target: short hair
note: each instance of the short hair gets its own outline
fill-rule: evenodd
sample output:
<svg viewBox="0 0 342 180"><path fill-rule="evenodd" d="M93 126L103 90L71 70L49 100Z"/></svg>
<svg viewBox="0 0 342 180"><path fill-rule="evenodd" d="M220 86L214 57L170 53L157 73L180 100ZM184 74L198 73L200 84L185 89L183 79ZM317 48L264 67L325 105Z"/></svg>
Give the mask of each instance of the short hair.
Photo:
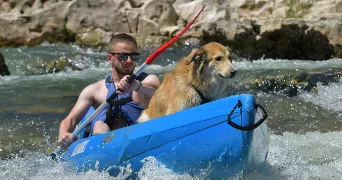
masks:
<svg viewBox="0 0 342 180"><path fill-rule="evenodd" d="M108 46L109 50L111 46L116 44L117 43L133 43L136 47L137 45L136 39L132 36L128 34L124 33L119 33L121 34L117 34L113 36L112 36L109 42L109 48Z"/></svg>

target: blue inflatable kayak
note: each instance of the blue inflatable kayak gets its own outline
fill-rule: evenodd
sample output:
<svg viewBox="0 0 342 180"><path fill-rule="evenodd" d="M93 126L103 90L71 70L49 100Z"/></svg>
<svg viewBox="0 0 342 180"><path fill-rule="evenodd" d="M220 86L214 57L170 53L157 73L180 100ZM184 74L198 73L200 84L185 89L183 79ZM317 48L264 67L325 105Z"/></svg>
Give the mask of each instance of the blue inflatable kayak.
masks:
<svg viewBox="0 0 342 180"><path fill-rule="evenodd" d="M73 168L80 172L91 170L104 170L115 177L120 171L120 167L126 167L129 163L133 172L138 172L143 164L142 160L147 157L152 156L159 162L169 169L176 173L195 175L201 173L201 170L206 169L210 167L211 171L210 178L225 178L233 176L244 171L246 168L247 163L253 164L258 159L251 155L252 142L255 135L255 128L259 127L267 117L265 110L259 105L255 104L255 98L251 95L245 94L225 98L162 117L143 123L123 128L106 133L79 140L73 143L62 156L62 161L67 164L71 163ZM264 114L260 119L256 119L256 115L258 106L262 109ZM263 153L261 159L264 159L267 152L268 147L262 147ZM268 137L263 137L266 141ZM88 114L92 114L91 110Z"/></svg>

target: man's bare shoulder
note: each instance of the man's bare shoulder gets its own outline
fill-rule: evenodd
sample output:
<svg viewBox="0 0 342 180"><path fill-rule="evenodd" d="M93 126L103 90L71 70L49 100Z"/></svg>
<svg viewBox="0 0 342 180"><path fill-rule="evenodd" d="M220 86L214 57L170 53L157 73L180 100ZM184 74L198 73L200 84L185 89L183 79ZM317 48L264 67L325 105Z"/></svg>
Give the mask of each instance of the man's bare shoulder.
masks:
<svg viewBox="0 0 342 180"><path fill-rule="evenodd" d="M105 87L105 80L103 79L99 81L89 85L90 86L94 87L92 88L98 88L96 89L101 88Z"/></svg>

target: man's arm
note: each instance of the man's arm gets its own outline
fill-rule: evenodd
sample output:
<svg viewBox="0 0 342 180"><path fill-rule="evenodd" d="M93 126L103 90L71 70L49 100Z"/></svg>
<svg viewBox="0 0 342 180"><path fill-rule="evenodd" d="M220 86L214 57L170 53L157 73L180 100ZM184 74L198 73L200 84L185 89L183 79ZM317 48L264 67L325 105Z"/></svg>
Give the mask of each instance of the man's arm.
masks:
<svg viewBox="0 0 342 180"><path fill-rule="evenodd" d="M158 77L156 75L150 74L141 82L141 86L137 85L134 86L136 87L140 87L138 89L137 91L133 91L132 95L132 99L138 104L144 107L145 108L147 108L149 104L149 102L151 98L160 85L160 81ZM135 83L138 84L140 83L136 81Z"/></svg>
<svg viewBox="0 0 342 180"><path fill-rule="evenodd" d="M86 113L92 104L93 102L94 84L92 84L83 89L79 96L79 97L75 105L69 114L60 124L59 131L59 135L58 142L59 146L63 148L67 148L74 140L71 135L77 125Z"/></svg>

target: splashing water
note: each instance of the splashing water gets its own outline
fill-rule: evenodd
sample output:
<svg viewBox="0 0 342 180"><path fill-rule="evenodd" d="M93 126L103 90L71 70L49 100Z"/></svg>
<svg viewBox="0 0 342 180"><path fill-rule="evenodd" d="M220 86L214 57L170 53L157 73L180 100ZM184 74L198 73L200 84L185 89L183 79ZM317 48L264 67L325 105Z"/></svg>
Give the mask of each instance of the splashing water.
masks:
<svg viewBox="0 0 342 180"><path fill-rule="evenodd" d="M328 86L324 86L320 83L317 84L317 94L307 93L302 93L300 96L303 100L314 103L314 104L319 105L325 109L333 111L337 113L339 117L342 117L342 95L341 91L342 87L342 80L340 80L339 83L332 83Z"/></svg>
<svg viewBox="0 0 342 180"><path fill-rule="evenodd" d="M118 176L114 177L105 172L100 172L91 170L83 173L77 173L69 170L65 170L62 164L56 162L49 157L45 155L36 153L29 153L24 157L20 157L16 156L11 159L0 161L0 180L26 179L43 180L49 179L54 180L91 180L95 179L100 180L117 180L135 178L143 180L162 179L181 179L187 180L198 179L201 177L193 177L189 175L185 174L182 175L173 173L173 172L165 167L161 164L153 157L148 157L142 160L143 166L141 170L138 173L134 174L130 168L130 166L120 168L121 170Z"/></svg>
<svg viewBox="0 0 342 180"><path fill-rule="evenodd" d="M337 180L342 178L342 143L340 139L342 132L321 133L315 132L309 132L303 135L299 135L292 133L283 133L283 135L272 135L271 137L270 150L267 163L260 172L249 174L245 179L256 180L262 179L265 180L299 179L306 180L316 179Z"/></svg>
<svg viewBox="0 0 342 180"><path fill-rule="evenodd" d="M138 173L133 173L129 167L122 167L121 172L117 177L111 177L105 172L90 171L83 173L79 173L65 170L62 165L51 160L43 152L55 148L59 122L69 112L79 93L86 85L101 79L111 71L105 59L105 52L99 52L91 49L85 50L75 45L51 44L45 43L41 46L34 48L24 47L14 49L8 48L2 51L12 74L11 76L0 77L0 98L2 102L0 106L0 153L5 148L14 155L6 155L0 159L0 180L24 179L28 180L61 180L126 179L207 179L210 172L210 166L202 171L201 175L194 177L187 174L176 174L158 162L152 156L143 160L143 167ZM269 113L269 126L271 130L268 155L265 163L257 165L257 169L246 175L240 174L230 179L270 180L295 179L328 179L336 180L342 178L342 146L341 141L342 131L337 121L342 121L342 81L327 85L317 83L317 94L301 92L298 97L289 98L272 94L256 93L255 97L265 108ZM317 62L307 61L261 59L253 62L245 61L234 62L234 66L238 69L237 78L246 78L257 71L263 75L276 74L280 70L293 70L297 71L318 69L342 68L342 59L336 59ZM81 60L89 61L89 69L72 72L62 72L55 74L24 76L21 71L25 68L27 60L37 59L44 60L52 60L57 59L61 56L81 55L87 57ZM162 74L173 69L179 59L190 52L192 47L183 47L179 48L171 48L154 63L145 70L149 73L157 73L162 79ZM24 153L17 153L18 149L29 151ZM147 57L148 52L143 50L142 55ZM23 142L24 138L33 140ZM309 124L313 122L314 128ZM10 140L16 140L7 144Z"/></svg>

